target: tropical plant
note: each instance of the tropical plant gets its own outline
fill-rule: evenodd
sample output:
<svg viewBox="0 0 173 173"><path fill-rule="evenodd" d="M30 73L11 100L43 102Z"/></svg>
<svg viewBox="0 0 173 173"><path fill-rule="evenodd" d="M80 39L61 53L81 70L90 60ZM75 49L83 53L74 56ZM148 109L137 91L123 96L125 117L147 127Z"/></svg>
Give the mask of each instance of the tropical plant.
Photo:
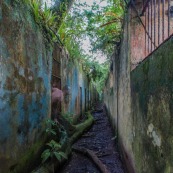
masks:
<svg viewBox="0 0 173 173"><path fill-rule="evenodd" d="M46 133L54 135L58 134L56 132L56 128L58 128L57 123L54 121L50 119L47 119L46 122L47 128L46 129Z"/></svg>
<svg viewBox="0 0 173 173"><path fill-rule="evenodd" d="M124 4L122 0L107 0L107 5L103 6L95 2L90 6L85 3L80 3L80 1L76 1L71 10L69 14L67 15L58 32L63 43L69 52L71 58L76 59L82 64L84 70L96 87L100 93L104 85L105 79L107 78L109 67L110 62L110 58L117 42L119 42L121 37L122 25L124 10ZM98 57L98 53L100 53L107 58L107 61L101 64L97 62ZM86 52L81 45L83 45L85 39L89 39L88 48L91 52ZM102 1L99 2L102 3Z"/></svg>
<svg viewBox="0 0 173 173"><path fill-rule="evenodd" d="M120 0L118 0L115 2L108 0L107 1L107 5L103 7L103 6L98 5L98 3L94 2L92 6L89 6L85 3L82 4L77 1L72 8L71 12L66 18L61 27L59 31L60 36L65 45L68 44L68 43L70 39L81 44L81 43L86 37L87 36L90 40L91 46L91 51L94 52L100 51L106 55L106 56L110 57L116 42L119 42L122 25L124 11L123 2Z"/></svg>
<svg viewBox="0 0 173 173"><path fill-rule="evenodd" d="M48 39L48 43L52 43L54 40L59 42L59 37L66 48L70 54L70 58L75 59L82 65L84 70L91 80L95 85L99 85L99 92L104 85L104 81L106 78L110 60L110 58L116 43L119 42L121 37L122 23L124 11L124 4L122 0L107 0L98 2L94 2L91 6L86 3L82 3L78 0L74 4L67 16L67 12L73 3L73 1L68 0L52 0L55 4L50 8L48 7L44 0L20 0L23 1L30 2L34 16L35 20L39 25L44 32L44 34ZM99 64L95 59L100 51L107 59L106 63ZM85 51L81 45L83 45L83 40L89 40L88 51ZM106 6L100 5L103 2L106 2ZM62 19L64 19L63 23L61 25Z"/></svg>
<svg viewBox="0 0 173 173"><path fill-rule="evenodd" d="M49 159L53 160L54 159L59 160L57 161L61 161L62 157L63 158L67 159L67 157L65 153L61 151L60 152L61 147L62 146L53 140L50 141L50 142L46 144L48 147L48 149L44 150L44 151L41 156L42 160L42 163L44 163Z"/></svg>
<svg viewBox="0 0 173 173"><path fill-rule="evenodd" d="M56 27L57 25L56 20L58 17L55 12L54 12L49 8L48 8L46 3L45 2L44 8L41 14L42 18L43 21L46 26L51 28L52 29L58 29Z"/></svg>
<svg viewBox="0 0 173 173"><path fill-rule="evenodd" d="M73 124L73 114L72 114L68 112L64 113L62 113L62 116L71 124Z"/></svg>

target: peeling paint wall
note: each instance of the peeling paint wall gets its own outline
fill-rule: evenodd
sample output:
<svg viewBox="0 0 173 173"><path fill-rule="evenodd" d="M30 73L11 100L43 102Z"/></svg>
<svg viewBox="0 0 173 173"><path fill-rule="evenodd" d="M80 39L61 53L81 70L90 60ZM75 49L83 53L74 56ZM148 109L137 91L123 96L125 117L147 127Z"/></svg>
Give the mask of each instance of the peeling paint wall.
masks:
<svg viewBox="0 0 173 173"><path fill-rule="evenodd" d="M13 1L5 0L0 3L0 173L7 173L10 167L15 167L19 159L23 157L30 147L43 139L42 133L45 129L44 123L46 118L51 117L51 89L53 48L48 43L40 28L35 22L33 14L31 14L29 8L25 5L16 5ZM80 64L69 59L67 54L62 47L61 84L63 89L64 86L69 86L70 90L69 95L67 95L67 100L63 102L64 111L74 114L74 118L76 118L88 109L90 101L94 98L93 93L94 90L83 71Z"/></svg>
<svg viewBox="0 0 173 173"><path fill-rule="evenodd" d="M64 92L64 101L63 106L64 112L68 112L74 115L74 118L76 118L83 114L89 107L89 103L91 102L91 98L89 96L92 92L91 83L90 85L89 79L83 72L81 64L77 61L70 59L68 55L64 52L63 51L62 62L62 89L63 91L65 87L67 88L68 86L69 90L69 93L66 95Z"/></svg>
<svg viewBox="0 0 173 173"><path fill-rule="evenodd" d="M26 6L14 6L10 1L4 0L0 5L1 12L0 23L0 146L0 172L7 172L6 168L15 163L26 150L29 147L38 139L42 131L42 123L44 119L50 115L50 96L51 62L51 52L46 47L43 36L29 11Z"/></svg>
<svg viewBox="0 0 173 173"><path fill-rule="evenodd" d="M104 96L104 101L112 123L119 141L119 146L122 152L122 155L127 167L129 173L173 173L173 146L172 111L173 99L172 94L173 82L173 42L171 38L161 46L141 63L138 67L131 72L130 67L131 51L130 39L131 39L129 22L128 15L127 13L124 28L124 36L121 43L120 49L115 54L113 60L113 71L111 71L105 87Z"/></svg>

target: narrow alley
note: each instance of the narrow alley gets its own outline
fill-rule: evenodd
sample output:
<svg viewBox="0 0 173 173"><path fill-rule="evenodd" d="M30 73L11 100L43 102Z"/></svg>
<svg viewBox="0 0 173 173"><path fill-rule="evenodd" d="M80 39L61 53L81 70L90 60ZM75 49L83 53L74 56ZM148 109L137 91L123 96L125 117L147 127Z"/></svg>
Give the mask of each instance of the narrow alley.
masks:
<svg viewBox="0 0 173 173"><path fill-rule="evenodd" d="M0 173L173 173L173 0L37 0L0 0Z"/></svg>
<svg viewBox="0 0 173 173"><path fill-rule="evenodd" d="M93 111L93 115L95 120L95 122L91 129L87 132L74 144L72 148L73 148L72 156L71 157L60 172L61 173L98 173L103 172L97 166L92 160L90 154L88 158L88 156L85 152L85 150L89 150L89 151L94 153L96 156L106 168L104 172L105 173L126 173L124 170L124 165L122 164L117 145L117 141L116 136L113 135L113 132L108 118L106 114L105 108L101 104L97 104L96 106L95 104L95 111ZM59 173L59 171L56 172Z"/></svg>

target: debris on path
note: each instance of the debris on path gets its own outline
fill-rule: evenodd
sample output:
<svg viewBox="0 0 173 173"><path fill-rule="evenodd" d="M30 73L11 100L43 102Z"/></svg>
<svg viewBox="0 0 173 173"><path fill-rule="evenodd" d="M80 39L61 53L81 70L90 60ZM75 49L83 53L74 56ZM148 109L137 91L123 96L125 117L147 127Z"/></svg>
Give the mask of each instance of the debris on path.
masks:
<svg viewBox="0 0 173 173"><path fill-rule="evenodd" d="M116 137L115 139L109 122L105 112L101 104L98 105L96 105L96 108L93 114L95 121L95 123L90 130L81 137L73 146L73 152L71 157L68 162L62 169L63 170L56 172L59 173L112 173L125 173L118 151Z"/></svg>

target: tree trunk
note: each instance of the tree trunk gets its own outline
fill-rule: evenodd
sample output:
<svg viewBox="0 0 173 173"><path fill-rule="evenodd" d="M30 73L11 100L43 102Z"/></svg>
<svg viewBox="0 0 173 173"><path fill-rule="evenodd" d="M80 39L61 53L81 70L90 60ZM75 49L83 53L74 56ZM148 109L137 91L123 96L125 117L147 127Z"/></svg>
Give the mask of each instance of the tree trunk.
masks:
<svg viewBox="0 0 173 173"><path fill-rule="evenodd" d="M84 148L72 148L72 150L76 152L81 153L89 157L99 169L101 172L102 173L110 173L106 166L107 165L105 165L101 162L97 156L94 151Z"/></svg>

